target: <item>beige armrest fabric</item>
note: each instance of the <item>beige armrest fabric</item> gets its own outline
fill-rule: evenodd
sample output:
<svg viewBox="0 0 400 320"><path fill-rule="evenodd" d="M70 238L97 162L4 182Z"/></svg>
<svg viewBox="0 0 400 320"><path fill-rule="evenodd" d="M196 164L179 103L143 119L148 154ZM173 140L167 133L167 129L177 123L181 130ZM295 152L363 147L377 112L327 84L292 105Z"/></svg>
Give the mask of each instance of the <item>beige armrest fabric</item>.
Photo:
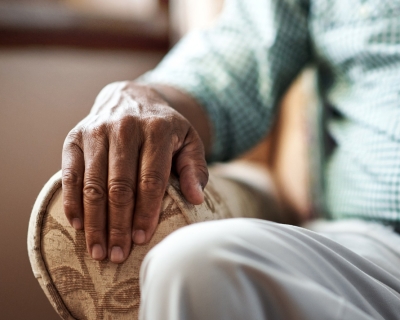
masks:
<svg viewBox="0 0 400 320"><path fill-rule="evenodd" d="M140 300L139 283L139 271L141 263L148 251L173 231L190 224L210 220L239 217L265 218L269 213L267 197L246 184L211 174L210 181L205 190L205 201L202 205L194 206L186 202L181 194L177 180L171 177L163 200L159 223L154 236L149 244L141 246L134 246L127 261L119 265L106 261L99 262L92 260L86 252L84 232L74 230L69 224L63 212L61 188L61 173L57 172L43 188L36 201L30 219L28 234L28 252L34 274L54 308L63 319L137 319Z"/></svg>

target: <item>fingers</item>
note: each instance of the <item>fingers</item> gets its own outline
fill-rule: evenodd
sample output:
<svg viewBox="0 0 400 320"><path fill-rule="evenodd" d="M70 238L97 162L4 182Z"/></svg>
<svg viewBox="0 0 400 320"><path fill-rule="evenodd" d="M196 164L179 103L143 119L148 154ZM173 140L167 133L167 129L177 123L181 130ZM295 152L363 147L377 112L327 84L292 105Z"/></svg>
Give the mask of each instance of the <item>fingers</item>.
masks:
<svg viewBox="0 0 400 320"><path fill-rule="evenodd" d="M181 190L187 200L193 204L201 204L204 200L203 190L208 181L208 172L204 154L204 149L200 139L194 129L190 126L184 134L170 134L167 129L162 130L162 122L152 128L159 128L153 131L146 137L140 157L139 164L137 199L135 206L134 220L133 225L132 238L135 244L140 244L147 243L151 238L157 225L159 217L161 204L164 195L171 169L173 151L178 150L176 157L176 164L177 172L180 178ZM182 136L186 138L178 138Z"/></svg>
<svg viewBox="0 0 400 320"><path fill-rule="evenodd" d="M107 186L108 164L108 140L106 131L99 127L95 127L88 129L84 139L83 138L85 169L83 187L83 196L84 224L87 250L94 260L103 260L107 255L107 242L106 238L107 214Z"/></svg>
<svg viewBox="0 0 400 320"><path fill-rule="evenodd" d="M108 185L108 255L111 261L115 263L122 263L128 256L131 248L132 240L132 235L131 237L134 206L134 201L137 177L138 140L135 136L134 127L127 121L121 121L117 126L113 128L110 137L109 162Z"/></svg>
<svg viewBox="0 0 400 320"><path fill-rule="evenodd" d="M186 137L184 145L176 156L176 170L179 177L181 190L186 199L191 203L196 205L201 204L204 200L204 195L203 190L208 181L208 171L204 153L204 149L200 139L196 131L191 126Z"/></svg>
<svg viewBox="0 0 400 320"><path fill-rule="evenodd" d="M162 122L153 126L154 130L150 130L149 135L145 137L139 161L139 169L137 183L137 201L135 205L135 209L132 236L132 239L135 244L143 244L148 242L151 238L158 223L161 205L171 170L172 156L172 151L173 147L170 140L170 135L162 129Z"/></svg>
<svg viewBox="0 0 400 320"><path fill-rule="evenodd" d="M64 211L69 222L76 230L81 230L83 227L83 214L82 191L83 185L84 163L84 159L83 152L80 146L81 142L80 134L76 132L71 131L67 137L63 146L62 163L62 190Z"/></svg>
<svg viewBox="0 0 400 320"><path fill-rule="evenodd" d="M63 196L65 213L72 226L78 230L84 228L88 252L95 260L102 260L108 256L112 262L119 263L125 261L129 255L132 243L143 244L150 240L158 224L161 205L171 170L172 160L180 179L181 189L187 200L194 204L200 204L205 199L202 190L208 182L208 174L202 143L198 135L186 119L157 99L150 96L143 103L135 102L132 96L136 91L117 92L114 97L111 89L102 95L97 102L99 107L74 129L67 137L63 151Z"/></svg>

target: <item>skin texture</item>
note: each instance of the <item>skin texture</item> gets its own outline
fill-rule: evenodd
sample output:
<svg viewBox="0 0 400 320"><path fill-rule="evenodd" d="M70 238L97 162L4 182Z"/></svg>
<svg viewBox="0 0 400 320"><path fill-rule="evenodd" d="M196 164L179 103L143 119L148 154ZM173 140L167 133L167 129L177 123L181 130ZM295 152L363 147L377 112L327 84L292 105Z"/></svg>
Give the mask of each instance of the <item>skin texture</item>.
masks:
<svg viewBox="0 0 400 320"><path fill-rule="evenodd" d="M77 230L85 229L87 249L93 259L102 260L109 257L112 262L119 263L125 261L129 254L133 242L138 245L146 243L151 239L158 222L161 203L171 170L179 176L182 192L187 200L194 204L201 204L204 199L202 190L208 182L208 173L205 158L205 151L210 151L211 131L207 116L197 102L189 96L172 88L161 86L149 87L126 81L114 83L107 86L100 92L89 115L76 125L68 135L63 146L62 166L63 199L65 213L72 226Z"/></svg>

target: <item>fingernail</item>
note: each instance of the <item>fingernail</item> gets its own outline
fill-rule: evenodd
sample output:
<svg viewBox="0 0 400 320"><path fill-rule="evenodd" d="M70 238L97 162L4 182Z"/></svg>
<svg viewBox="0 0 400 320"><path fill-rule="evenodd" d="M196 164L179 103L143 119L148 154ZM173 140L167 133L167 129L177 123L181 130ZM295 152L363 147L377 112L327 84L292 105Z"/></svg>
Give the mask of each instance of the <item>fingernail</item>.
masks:
<svg viewBox="0 0 400 320"><path fill-rule="evenodd" d="M110 260L115 263L123 262L124 256L122 249L118 246L114 246L111 251L111 255Z"/></svg>
<svg viewBox="0 0 400 320"><path fill-rule="evenodd" d="M145 232L142 230L135 230L133 234L133 241L135 244L139 244L139 245L144 243L145 241Z"/></svg>
<svg viewBox="0 0 400 320"><path fill-rule="evenodd" d="M82 224L80 219L76 218L75 217L72 221L72 225L74 229L79 230L82 228Z"/></svg>
<svg viewBox="0 0 400 320"><path fill-rule="evenodd" d="M198 189L200 192L201 197L202 195L202 202L204 199L204 192L203 188L201 184L198 184Z"/></svg>
<svg viewBox="0 0 400 320"><path fill-rule="evenodd" d="M92 249L92 257L93 259L98 260L102 259L103 255L104 252L102 247L100 246L102 245L96 244L95 244Z"/></svg>

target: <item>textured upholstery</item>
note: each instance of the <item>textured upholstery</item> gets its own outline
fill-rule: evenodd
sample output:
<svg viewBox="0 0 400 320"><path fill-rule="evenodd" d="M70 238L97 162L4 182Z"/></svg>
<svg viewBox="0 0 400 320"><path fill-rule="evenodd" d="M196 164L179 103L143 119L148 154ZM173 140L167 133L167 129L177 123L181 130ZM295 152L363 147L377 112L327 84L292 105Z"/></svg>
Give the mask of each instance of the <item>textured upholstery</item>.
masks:
<svg viewBox="0 0 400 320"><path fill-rule="evenodd" d="M139 278L140 266L147 252L169 234L175 230L190 224L210 220L239 217L251 217L264 218L267 213L267 198L255 189L244 183L211 174L210 181L205 190L205 201L202 205L194 206L186 202L181 194L177 180L171 176L163 201L158 227L150 243L142 246L134 246L127 261L121 264L113 264L107 260L100 262L92 260L86 251L84 231L75 231L69 224L63 212L61 188L61 173L59 172L50 179L39 195L32 212L28 234L28 251L34 274L54 308L63 319L137 319L140 301Z"/></svg>

